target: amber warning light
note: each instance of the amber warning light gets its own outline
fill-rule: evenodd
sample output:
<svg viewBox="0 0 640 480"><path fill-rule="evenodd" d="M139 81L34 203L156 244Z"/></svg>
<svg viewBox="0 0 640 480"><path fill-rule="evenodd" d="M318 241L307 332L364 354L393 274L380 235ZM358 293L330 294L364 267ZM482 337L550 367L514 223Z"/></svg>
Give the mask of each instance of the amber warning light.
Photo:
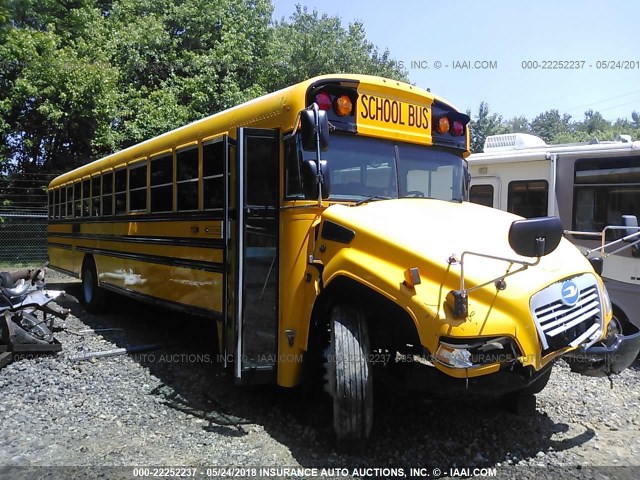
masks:
<svg viewBox="0 0 640 480"><path fill-rule="evenodd" d="M450 113L440 116L437 121L437 129L438 133L442 134L449 133L453 136L461 136L465 134L465 127L468 122L468 117L457 114Z"/></svg>
<svg viewBox="0 0 640 480"><path fill-rule="evenodd" d="M344 117L353 113L353 102L349 95L344 94L338 95L332 100L331 95L325 92L321 92L316 95L315 100L321 110L331 110L339 116Z"/></svg>

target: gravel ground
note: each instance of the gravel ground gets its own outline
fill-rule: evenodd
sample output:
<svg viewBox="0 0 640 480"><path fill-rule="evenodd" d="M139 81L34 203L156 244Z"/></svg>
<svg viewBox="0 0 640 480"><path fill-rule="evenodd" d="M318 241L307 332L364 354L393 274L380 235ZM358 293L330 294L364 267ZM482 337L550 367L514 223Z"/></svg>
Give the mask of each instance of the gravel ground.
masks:
<svg viewBox="0 0 640 480"><path fill-rule="evenodd" d="M107 313L92 316L78 304L56 334L64 349L56 355L21 359L0 370L0 478L90 478L134 478L131 466L197 466L202 477L211 466L306 468L302 471L272 470L268 478L316 478L397 478L413 474L428 478L440 469L441 475L466 478L496 470L492 478L534 479L577 478L640 478L640 362L611 380L572 375L564 362L558 362L546 390L539 394L536 413L530 416L515 416L495 402L448 400L413 394L384 400L385 408L378 408L368 449L357 455L337 454L332 447L330 411L326 402L297 389L234 386L222 373L211 351L209 327L200 321L161 311L116 297ZM97 351L150 343L162 346L152 351L74 362L73 357ZM78 294L78 283L49 271L49 288L62 288ZM91 466L93 470L34 468L43 466ZM259 472L208 472L247 474L246 478L264 478Z"/></svg>

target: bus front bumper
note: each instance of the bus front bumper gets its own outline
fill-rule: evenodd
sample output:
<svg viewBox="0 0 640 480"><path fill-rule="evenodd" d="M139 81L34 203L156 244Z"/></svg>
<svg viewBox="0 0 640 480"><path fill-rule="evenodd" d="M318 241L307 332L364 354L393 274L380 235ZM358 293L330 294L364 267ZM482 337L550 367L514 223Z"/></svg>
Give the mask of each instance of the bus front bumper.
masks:
<svg viewBox="0 0 640 480"><path fill-rule="evenodd" d="M640 329L636 326L632 324L627 324L625 335L619 334L615 335L615 339L608 345L598 344L586 349L581 349L568 353L562 357L570 366L572 371L586 376L599 377L608 376L612 374L618 374L631 365L636 359L640 351Z"/></svg>

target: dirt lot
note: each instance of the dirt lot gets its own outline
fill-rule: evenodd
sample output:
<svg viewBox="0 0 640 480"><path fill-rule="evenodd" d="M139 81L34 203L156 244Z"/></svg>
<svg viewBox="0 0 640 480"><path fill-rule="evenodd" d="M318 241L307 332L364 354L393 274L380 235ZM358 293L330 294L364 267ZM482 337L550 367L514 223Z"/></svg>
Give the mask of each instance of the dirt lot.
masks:
<svg viewBox="0 0 640 480"><path fill-rule="evenodd" d="M118 297L112 297L109 312L94 316L78 305L55 336L63 345L62 353L52 356L22 359L0 370L0 478L63 478L74 475L133 478L133 466L197 467L199 477L224 478L227 473L246 474L243 478L390 478L447 476L457 478L496 473L492 478L640 478L640 363L610 380L575 376L562 361L558 363L547 388L538 397L537 411L531 417L510 414L497 402L439 398L411 394L378 399L372 438L366 450L356 455L337 454L333 447L330 410L327 400L298 389L288 390L275 387L237 387L228 380L212 353L212 328L202 321L158 310ZM96 351L143 345L157 345L149 351L76 362L74 357ZM78 294L78 284L60 276L50 279L50 288L62 288ZM265 472L205 470L212 467L258 468L267 466L281 468ZM71 471L64 466L89 466L95 469Z"/></svg>

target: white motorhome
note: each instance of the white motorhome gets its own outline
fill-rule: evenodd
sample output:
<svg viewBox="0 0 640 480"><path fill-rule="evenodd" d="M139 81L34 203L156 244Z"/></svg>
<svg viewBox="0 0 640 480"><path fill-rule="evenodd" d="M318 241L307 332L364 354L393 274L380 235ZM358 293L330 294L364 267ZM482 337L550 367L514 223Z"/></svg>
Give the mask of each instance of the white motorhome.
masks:
<svg viewBox="0 0 640 480"><path fill-rule="evenodd" d="M640 141L631 141L630 136L622 135L615 141L549 145L537 136L521 133L487 136L483 153L470 154L468 161L471 178L470 201L501 209L526 217L556 216L561 219L566 237L576 244L591 258L602 258L602 275L611 297L615 316L625 333L635 332L640 326L640 233L637 227L637 218L640 214Z"/></svg>

